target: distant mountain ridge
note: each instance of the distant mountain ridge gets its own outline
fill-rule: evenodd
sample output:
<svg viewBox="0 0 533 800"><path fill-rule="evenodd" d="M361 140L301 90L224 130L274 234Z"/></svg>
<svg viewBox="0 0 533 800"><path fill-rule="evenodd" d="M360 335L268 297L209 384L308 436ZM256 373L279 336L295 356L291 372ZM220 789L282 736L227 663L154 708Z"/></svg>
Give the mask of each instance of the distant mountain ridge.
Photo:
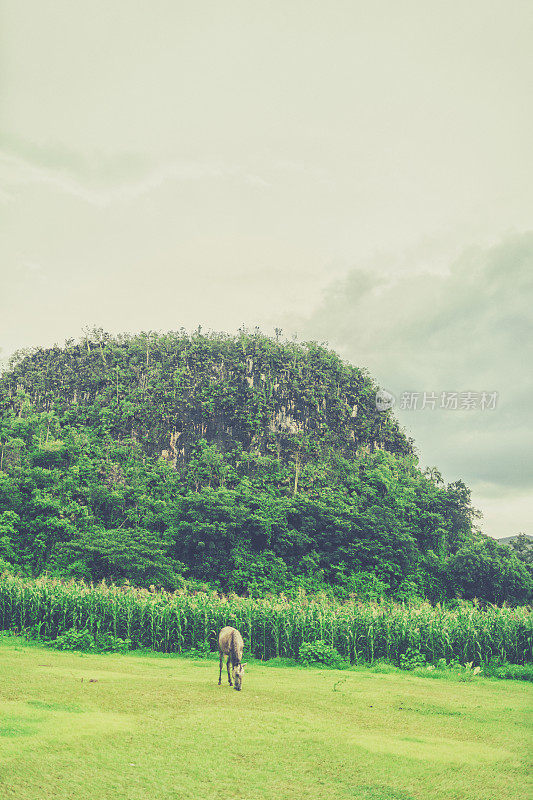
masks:
<svg viewBox="0 0 533 800"><path fill-rule="evenodd" d="M515 535L504 537L497 539L497 543L504 545L508 545L512 542L518 540L518 534ZM533 541L533 535L527 534L523 534L528 540Z"/></svg>

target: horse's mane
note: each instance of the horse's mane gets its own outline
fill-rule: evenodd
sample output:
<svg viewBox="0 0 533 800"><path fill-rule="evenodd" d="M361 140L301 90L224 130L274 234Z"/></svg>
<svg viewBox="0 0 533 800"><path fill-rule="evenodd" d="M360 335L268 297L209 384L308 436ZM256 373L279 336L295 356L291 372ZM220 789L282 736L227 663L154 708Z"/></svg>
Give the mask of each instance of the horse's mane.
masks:
<svg viewBox="0 0 533 800"><path fill-rule="evenodd" d="M236 666L236 657L235 659L236 654L234 644L234 637L235 631L236 630L232 629L230 638L229 643L229 656L231 660L232 666Z"/></svg>

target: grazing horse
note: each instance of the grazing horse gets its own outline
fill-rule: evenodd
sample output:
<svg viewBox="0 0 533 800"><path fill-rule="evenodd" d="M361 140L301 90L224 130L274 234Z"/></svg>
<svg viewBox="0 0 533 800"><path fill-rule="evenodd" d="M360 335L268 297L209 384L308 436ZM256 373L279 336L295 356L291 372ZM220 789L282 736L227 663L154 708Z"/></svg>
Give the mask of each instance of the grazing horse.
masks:
<svg viewBox="0 0 533 800"><path fill-rule="evenodd" d="M222 668L224 656L227 656L227 670L229 685L233 686L230 673L230 665L233 671L234 683L234 688L239 691L241 690L244 671L244 666L242 659L244 643L240 632L235 628L227 626L222 629L219 634L218 644L220 657L219 686L221 682Z"/></svg>

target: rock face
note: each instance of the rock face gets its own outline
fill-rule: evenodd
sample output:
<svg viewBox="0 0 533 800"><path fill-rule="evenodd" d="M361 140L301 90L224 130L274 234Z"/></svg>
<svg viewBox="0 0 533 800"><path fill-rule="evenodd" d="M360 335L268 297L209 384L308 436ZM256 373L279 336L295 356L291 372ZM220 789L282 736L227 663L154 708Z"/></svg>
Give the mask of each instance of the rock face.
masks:
<svg viewBox="0 0 533 800"><path fill-rule="evenodd" d="M251 336L242 330L238 336L177 332L114 337L97 330L79 343L21 354L0 380L3 401L16 406L28 396L41 410L66 412L94 423L96 415L113 438L133 437L149 455L163 457L174 467L186 461L197 442L202 438L224 450L240 446L249 451L292 458L309 452L331 450L350 458L360 449L386 449L399 454L410 454L413 448L390 412L378 412L375 402L377 387L365 371L344 362L333 352L315 343L284 343L256 333Z"/></svg>

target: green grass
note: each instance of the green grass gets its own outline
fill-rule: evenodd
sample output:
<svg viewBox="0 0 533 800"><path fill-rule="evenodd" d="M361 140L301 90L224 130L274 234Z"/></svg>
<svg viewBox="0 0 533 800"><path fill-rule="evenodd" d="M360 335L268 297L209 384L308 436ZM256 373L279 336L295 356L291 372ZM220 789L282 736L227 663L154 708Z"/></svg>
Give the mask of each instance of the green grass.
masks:
<svg viewBox="0 0 533 800"><path fill-rule="evenodd" d="M212 660L140 655L98 655L53 651L11 636L0 637L0 797L6 800L80 800L174 800L223 798L293 800L345 800L521 800L529 796L527 758L531 743L528 713L532 706L533 690L529 683L479 678L463 682L456 680L430 680L405 672L378 673L364 667L346 671L291 668L250 663L241 694L218 684L218 664Z"/></svg>

